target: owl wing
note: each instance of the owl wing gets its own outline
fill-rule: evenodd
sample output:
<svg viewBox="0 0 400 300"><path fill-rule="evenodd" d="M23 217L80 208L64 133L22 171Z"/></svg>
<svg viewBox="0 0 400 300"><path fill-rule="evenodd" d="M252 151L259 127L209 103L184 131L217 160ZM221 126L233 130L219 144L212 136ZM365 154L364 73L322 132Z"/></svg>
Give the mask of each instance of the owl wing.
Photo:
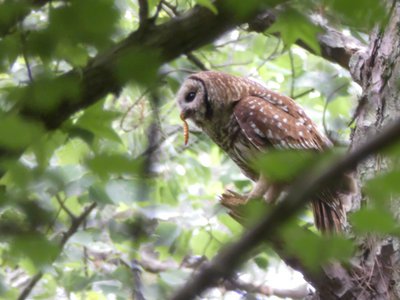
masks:
<svg viewBox="0 0 400 300"><path fill-rule="evenodd" d="M252 144L262 151L271 145L277 148L286 149L312 149L320 151L330 146L330 142L319 132L315 124L308 118L304 112L291 98L268 91L263 94L252 96L248 96L238 101L234 109L234 114L238 122L241 129Z"/></svg>

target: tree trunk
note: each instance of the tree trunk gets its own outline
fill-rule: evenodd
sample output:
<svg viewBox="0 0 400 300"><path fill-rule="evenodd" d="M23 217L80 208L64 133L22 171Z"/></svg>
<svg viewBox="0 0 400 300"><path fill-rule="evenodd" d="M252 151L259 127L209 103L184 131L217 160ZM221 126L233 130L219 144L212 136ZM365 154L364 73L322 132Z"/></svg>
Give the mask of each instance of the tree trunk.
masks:
<svg viewBox="0 0 400 300"><path fill-rule="evenodd" d="M363 143L370 137L380 132L381 128L400 117L400 87L399 83L400 65L399 57L400 53L400 4L395 0L390 15L385 25L375 29L371 36L369 52L353 58L351 65L351 71L353 76L363 88L363 93L361 97L357 111L357 121L352 137L352 149ZM363 237L358 243L359 249L357 256L357 262L362 269L363 297L358 299L400 299L400 273L399 240L392 237L381 237L371 234L367 237ZM391 164L380 153L371 157L358 166L356 174L361 187L368 179L385 170ZM368 205L369 199L361 193L353 202L353 210L357 210L361 206ZM400 212L400 199L392 198L389 204L392 212Z"/></svg>

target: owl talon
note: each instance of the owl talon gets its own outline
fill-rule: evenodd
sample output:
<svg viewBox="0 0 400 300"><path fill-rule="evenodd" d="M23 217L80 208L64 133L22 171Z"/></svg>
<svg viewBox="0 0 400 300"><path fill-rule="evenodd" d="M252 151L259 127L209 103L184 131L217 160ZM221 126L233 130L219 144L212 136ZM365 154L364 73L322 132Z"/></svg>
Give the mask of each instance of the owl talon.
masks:
<svg viewBox="0 0 400 300"><path fill-rule="evenodd" d="M229 190L228 190L219 196L220 203L224 206L228 208L230 208L246 204L248 200L247 197L245 197L233 191Z"/></svg>

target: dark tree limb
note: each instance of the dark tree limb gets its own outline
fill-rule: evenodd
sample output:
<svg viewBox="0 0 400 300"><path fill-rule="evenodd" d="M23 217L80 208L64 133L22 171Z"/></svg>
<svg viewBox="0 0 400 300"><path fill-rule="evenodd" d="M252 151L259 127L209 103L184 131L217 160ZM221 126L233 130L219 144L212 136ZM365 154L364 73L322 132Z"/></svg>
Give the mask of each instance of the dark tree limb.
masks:
<svg viewBox="0 0 400 300"><path fill-rule="evenodd" d="M138 30L110 49L91 60L85 68L73 70L54 79L62 84L67 80L78 83L80 93L76 96L67 96L61 99L50 109L44 110L36 108L31 101L31 90L35 88L35 82L27 86L21 102L20 114L26 118L43 123L46 128L50 130L57 128L74 113L91 105L105 96L109 93L118 93L126 82L117 78L116 66L123 56L138 51L158 50L159 55L153 59L160 65L211 42L226 32L243 23L253 22L266 14L267 18L261 18L262 24L270 25L274 20L274 16L268 9L261 14L256 9L245 17L240 19L234 17L231 8L223 5L225 1L217 1L215 5L220 13L215 14L203 7L196 7L178 17L158 26L149 26L144 30ZM25 149L15 150L0 148L0 159L19 157ZM138 74L143 70L133 68L130 72ZM249 28L257 28L253 25ZM331 60L335 58L330 55Z"/></svg>
<svg viewBox="0 0 400 300"><path fill-rule="evenodd" d="M149 13L149 9L148 2L147 0L138 0L139 6L139 28L143 28L147 25Z"/></svg>
<svg viewBox="0 0 400 300"><path fill-rule="evenodd" d="M311 172L304 176L294 183L284 200L268 212L264 219L253 228L245 233L240 240L222 249L216 257L198 273L191 278L171 299L176 300L186 300L193 299L208 288L216 284L220 278L229 278L237 267L247 259L253 250L262 243L270 241L274 244L275 237L278 229L288 220L292 217L307 203L311 196L337 179L345 172L354 169L359 162L392 144L400 139L400 118L379 134L364 144L333 163L330 167L318 172ZM319 290L321 299L336 299L345 294L353 294L351 299L357 299L360 294L359 287L351 284L353 279L346 269L338 264L333 264L328 268L321 268L318 275L302 270L306 277ZM297 265L297 269L302 267Z"/></svg>

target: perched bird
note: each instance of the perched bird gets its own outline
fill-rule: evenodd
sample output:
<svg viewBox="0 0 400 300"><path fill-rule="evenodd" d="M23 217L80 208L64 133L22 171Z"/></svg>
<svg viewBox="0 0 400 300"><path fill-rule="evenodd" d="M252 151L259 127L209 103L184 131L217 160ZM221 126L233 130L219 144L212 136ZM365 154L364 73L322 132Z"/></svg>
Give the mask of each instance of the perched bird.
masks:
<svg viewBox="0 0 400 300"><path fill-rule="evenodd" d="M224 150L239 167L245 175L257 183L249 194L248 199L264 197L269 202L273 202L282 190L282 185L272 183L253 167L252 163L258 155L271 149L308 149L318 151L323 151L331 146L331 142L319 131L314 123L305 113L303 109L290 98L272 91L255 81L230 75L225 73L212 71L203 71L191 75L184 81L177 95L177 101L181 111L181 118L185 123L186 135L185 140L187 140L187 119L191 120L207 134L218 146ZM311 200L316 228L324 232L338 232L342 229L346 216L340 192L333 189L325 189Z"/></svg>

